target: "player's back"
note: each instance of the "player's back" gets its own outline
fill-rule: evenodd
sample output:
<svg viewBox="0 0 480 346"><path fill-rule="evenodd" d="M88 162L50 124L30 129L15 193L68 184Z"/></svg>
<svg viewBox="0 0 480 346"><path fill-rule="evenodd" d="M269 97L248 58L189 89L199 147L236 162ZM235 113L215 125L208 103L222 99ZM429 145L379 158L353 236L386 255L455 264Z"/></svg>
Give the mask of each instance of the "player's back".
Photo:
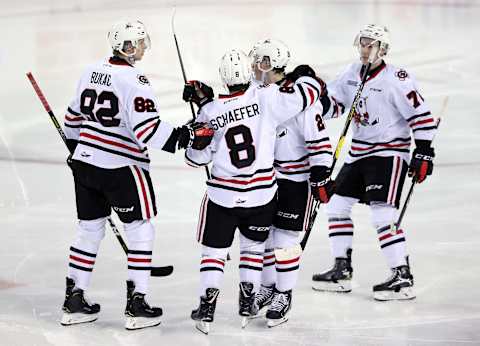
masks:
<svg viewBox="0 0 480 346"><path fill-rule="evenodd" d="M152 93L147 79L136 68L119 58L107 58L88 66L83 73L78 83L75 97L68 108L64 126L71 129L76 127L80 130L77 149L73 158L104 168L115 168L135 164L148 169L149 159L147 149L136 137L131 125L129 115L133 108L142 107L141 111L150 112L156 116L155 102L147 97L139 99L137 103L130 99L134 93L150 97Z"/></svg>
<svg viewBox="0 0 480 346"><path fill-rule="evenodd" d="M214 195L219 195L218 190L224 190L236 196L232 201L228 201L228 206L248 206L261 205L269 202L274 196L276 189L275 173L273 168L274 150L276 134L277 118L273 115L268 100L276 86L252 86L244 92L234 93L230 95L220 95L218 99L203 108L197 120L208 122L215 132L212 144L213 157L212 178L207 184L209 189L215 189ZM222 199L221 205L225 205L226 201Z"/></svg>

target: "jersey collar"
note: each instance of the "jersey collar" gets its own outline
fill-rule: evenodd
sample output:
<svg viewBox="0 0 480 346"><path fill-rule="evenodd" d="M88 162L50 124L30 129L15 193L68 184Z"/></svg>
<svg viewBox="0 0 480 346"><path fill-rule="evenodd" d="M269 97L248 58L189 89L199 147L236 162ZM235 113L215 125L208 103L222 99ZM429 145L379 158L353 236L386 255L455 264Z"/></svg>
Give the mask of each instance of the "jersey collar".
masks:
<svg viewBox="0 0 480 346"><path fill-rule="evenodd" d="M376 77L386 66L386 63L382 60L381 64L375 68L369 71L368 74L366 81L369 81ZM365 65L362 65L360 72L360 78L362 78L365 69Z"/></svg>
<svg viewBox="0 0 480 346"><path fill-rule="evenodd" d="M231 98L243 95L244 94L246 90L241 90L239 91L238 91L228 95L224 95L220 94L219 97L219 99Z"/></svg>
<svg viewBox="0 0 480 346"><path fill-rule="evenodd" d="M109 58L109 63L113 65L120 65L133 67L133 66L123 59L115 56Z"/></svg>

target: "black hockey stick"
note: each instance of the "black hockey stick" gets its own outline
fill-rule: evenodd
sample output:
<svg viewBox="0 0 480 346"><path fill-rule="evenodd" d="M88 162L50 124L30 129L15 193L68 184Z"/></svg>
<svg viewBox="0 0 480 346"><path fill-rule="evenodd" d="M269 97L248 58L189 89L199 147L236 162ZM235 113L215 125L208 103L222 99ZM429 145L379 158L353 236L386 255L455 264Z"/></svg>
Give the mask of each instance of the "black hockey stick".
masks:
<svg viewBox="0 0 480 346"><path fill-rule="evenodd" d="M46 99L43 93L31 72L28 72L26 75L30 82L47 113L49 114L50 118L68 150L67 139L65 134L57 120ZM118 240L124 251L128 257L128 248L120 233L114 223L110 216L106 218L113 232ZM169 265L170 266L154 267L151 268L151 276L166 276L170 275L173 271L173 266Z"/></svg>
<svg viewBox="0 0 480 346"><path fill-rule="evenodd" d="M333 158L332 166L330 167L332 174L334 169L342 148L352 120L356 110L357 105L359 101L365 84L367 79L368 73L370 70L372 63L369 61L366 67L360 84L353 101L344 126L336 147ZM304 236L300 244L303 251L305 248L307 243L313 227L321 203L315 199L313 210Z"/></svg>
<svg viewBox="0 0 480 346"><path fill-rule="evenodd" d="M400 226L407 209L409 203L415 187L417 183L417 179L415 175L414 177L413 175L411 184L403 205L398 219L397 222L391 225L391 230L392 234L396 234L397 230L400 229ZM441 117L438 117L436 122L436 126L437 132L441 121ZM440 113L442 115L446 107L446 105L448 98L446 98L443 105L442 110Z"/></svg>
<svg viewBox="0 0 480 346"><path fill-rule="evenodd" d="M185 84L187 84L187 79L183 61L179 47L177 38L175 30L175 20L174 22L176 12L176 8L174 6L172 16L171 25L177 53L182 73L183 79ZM194 107L192 102L191 101L189 102L192 115L192 118L195 119L195 112ZM208 166L205 166L205 171L208 179L211 179L211 177Z"/></svg>

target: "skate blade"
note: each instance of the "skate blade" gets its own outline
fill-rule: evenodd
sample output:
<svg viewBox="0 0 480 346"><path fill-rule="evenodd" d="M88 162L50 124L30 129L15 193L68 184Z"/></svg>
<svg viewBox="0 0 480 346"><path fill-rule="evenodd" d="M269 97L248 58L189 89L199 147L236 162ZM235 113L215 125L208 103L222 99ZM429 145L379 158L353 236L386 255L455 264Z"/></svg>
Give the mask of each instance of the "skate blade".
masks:
<svg viewBox="0 0 480 346"><path fill-rule="evenodd" d="M405 288L401 288L399 292L389 291L380 291L374 292L374 299L378 301L404 300L410 300L415 298L416 296L414 292L412 287L403 287Z"/></svg>
<svg viewBox="0 0 480 346"><path fill-rule="evenodd" d="M330 282L317 281L313 281L312 286L313 290L320 291L333 292L342 293L346 293L351 292L352 288L351 281L349 280L340 280L336 283Z"/></svg>
<svg viewBox="0 0 480 346"><path fill-rule="evenodd" d="M278 319L267 319L267 326L270 328L272 328L280 325L288 321L288 317L285 316L285 317Z"/></svg>
<svg viewBox="0 0 480 346"><path fill-rule="evenodd" d="M249 324L251 320L256 318L257 316L258 315L254 315L250 316L242 316L241 321L241 328L243 329Z"/></svg>
<svg viewBox="0 0 480 346"><path fill-rule="evenodd" d="M263 307L254 315L249 316L249 319L255 319L263 317L265 317L266 313L268 309L269 305Z"/></svg>
<svg viewBox="0 0 480 346"><path fill-rule="evenodd" d="M144 317L127 317L126 319L125 328L128 330L133 330L140 329L157 326L161 323L161 318L159 317L150 318Z"/></svg>
<svg viewBox="0 0 480 346"><path fill-rule="evenodd" d="M208 335L208 334L210 330L210 322L201 321L197 321L195 325L196 329L206 335Z"/></svg>
<svg viewBox="0 0 480 346"><path fill-rule="evenodd" d="M92 322L98 319L98 314L94 314L74 313L63 313L63 315L60 322L61 325L66 326L77 324Z"/></svg>

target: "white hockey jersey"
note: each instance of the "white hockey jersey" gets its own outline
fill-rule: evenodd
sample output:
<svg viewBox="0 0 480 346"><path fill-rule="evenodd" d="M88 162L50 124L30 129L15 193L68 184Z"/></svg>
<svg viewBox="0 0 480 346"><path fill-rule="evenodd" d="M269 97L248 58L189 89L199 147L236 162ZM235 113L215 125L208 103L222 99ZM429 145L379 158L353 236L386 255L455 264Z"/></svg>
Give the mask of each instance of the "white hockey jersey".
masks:
<svg viewBox="0 0 480 346"><path fill-rule="evenodd" d="M414 139L429 140L431 141L436 130L434 119L427 104L421 94L414 77L405 70L383 63L371 73L366 82L359 101L351 126L353 130L351 146L346 159L347 164L368 156L398 156L408 162L410 149L412 130ZM328 84L329 94L339 102L344 104L348 113L361 81L361 63L356 63L348 66L346 70L335 80Z"/></svg>
<svg viewBox="0 0 480 346"><path fill-rule="evenodd" d="M64 123L65 127L65 133L68 139L74 139L79 141L72 158L100 167L110 169L133 165L148 169L150 161L146 145L162 149L171 135L174 129L170 124L160 121L157 108L158 103L148 80L140 70L121 59L113 57L104 59L88 67L81 76L77 86L76 95L67 110Z"/></svg>
<svg viewBox="0 0 480 346"><path fill-rule="evenodd" d="M202 108L197 117L197 121L208 122L215 132L211 145L202 151L187 149L185 157L188 164L196 167L213 162L211 179L207 181L207 193L210 200L219 205L230 208L235 207L252 207L264 205L273 199L277 189L275 173L273 166L276 135L277 126L298 114L314 104L320 96L320 86L317 81L309 77L301 77L290 87L280 87L276 85L269 85L251 86L246 91L220 97Z"/></svg>
<svg viewBox="0 0 480 346"><path fill-rule="evenodd" d="M308 109L277 127L277 138L275 148L275 158L274 165L278 179L285 179L299 182L309 180L310 166L325 166L330 167L332 163L332 147L323 120L323 106L319 99Z"/></svg>

